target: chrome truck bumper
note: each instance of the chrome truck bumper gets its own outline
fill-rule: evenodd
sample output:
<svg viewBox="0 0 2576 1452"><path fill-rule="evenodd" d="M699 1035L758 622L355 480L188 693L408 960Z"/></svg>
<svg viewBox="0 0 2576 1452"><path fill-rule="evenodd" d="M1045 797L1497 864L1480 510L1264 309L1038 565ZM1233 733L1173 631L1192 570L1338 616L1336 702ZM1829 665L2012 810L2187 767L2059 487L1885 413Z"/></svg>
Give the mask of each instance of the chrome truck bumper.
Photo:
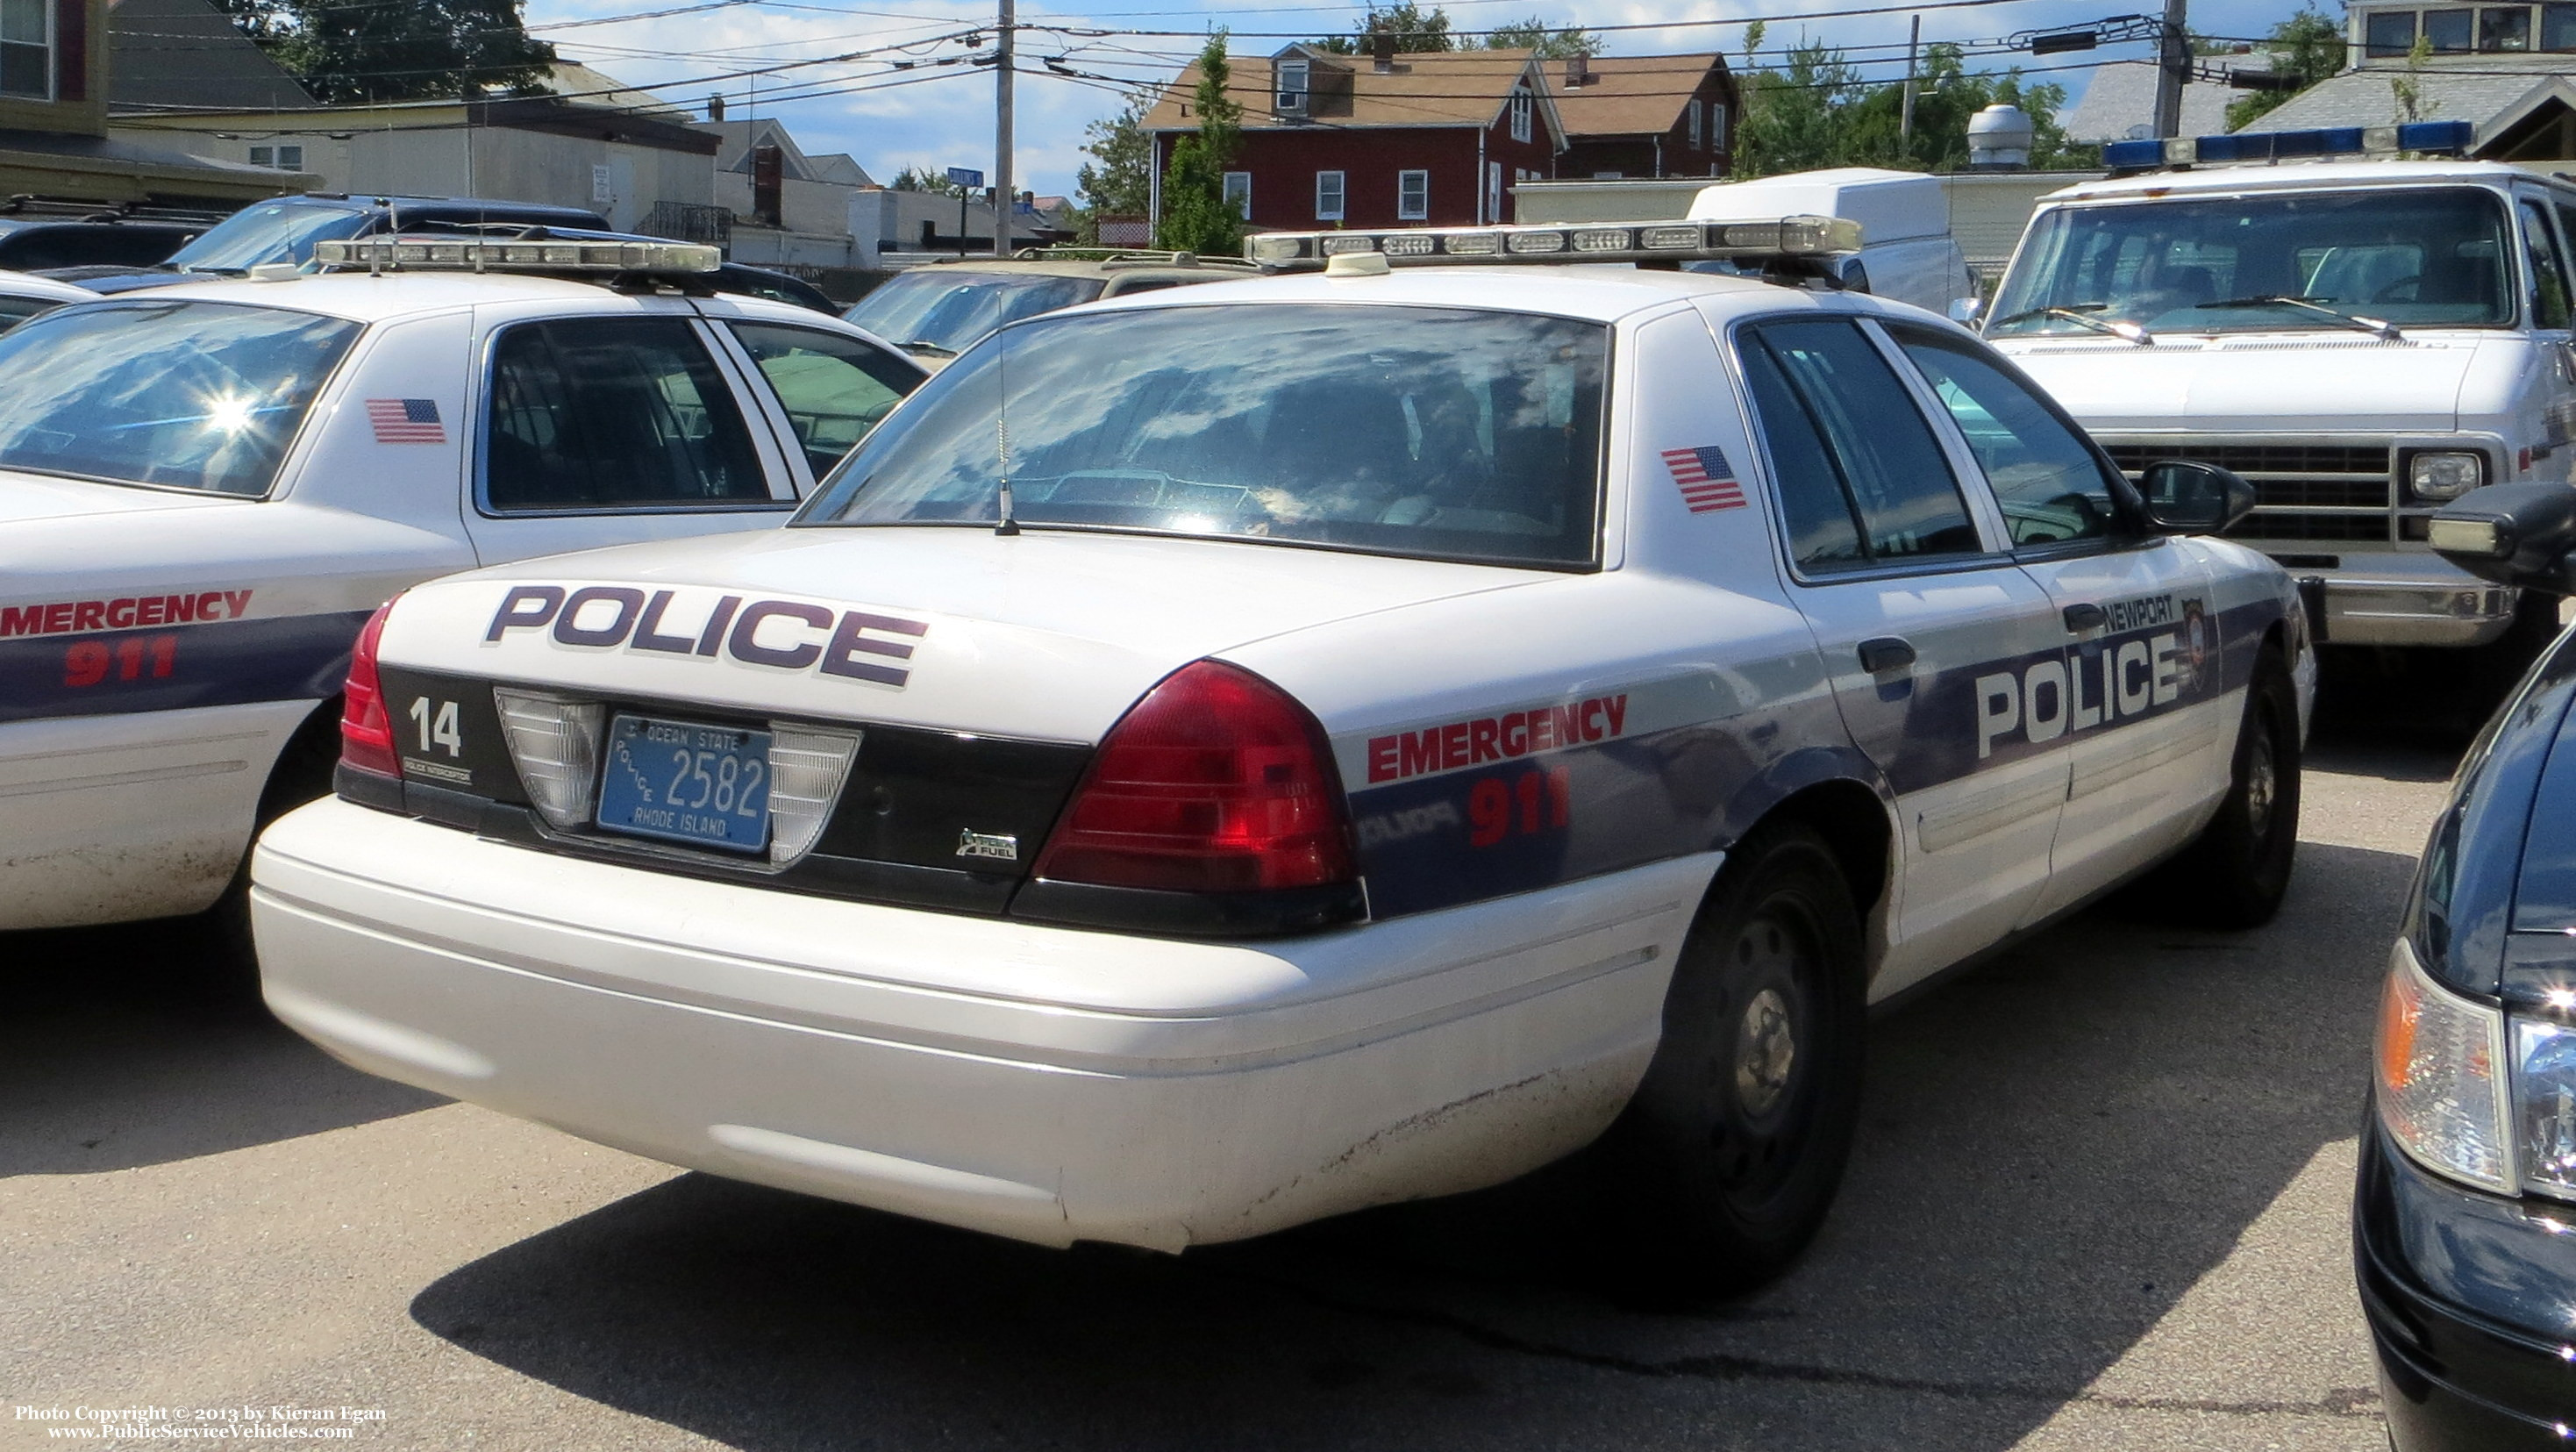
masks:
<svg viewBox="0 0 2576 1452"><path fill-rule="evenodd" d="M2326 644L2457 648L2484 645L2505 635L2513 622L2518 595L2515 589L2479 581L2432 555L2388 554L2357 560L2346 556L2338 569L2315 569L2295 555L2275 555L2301 584L2318 637Z"/></svg>

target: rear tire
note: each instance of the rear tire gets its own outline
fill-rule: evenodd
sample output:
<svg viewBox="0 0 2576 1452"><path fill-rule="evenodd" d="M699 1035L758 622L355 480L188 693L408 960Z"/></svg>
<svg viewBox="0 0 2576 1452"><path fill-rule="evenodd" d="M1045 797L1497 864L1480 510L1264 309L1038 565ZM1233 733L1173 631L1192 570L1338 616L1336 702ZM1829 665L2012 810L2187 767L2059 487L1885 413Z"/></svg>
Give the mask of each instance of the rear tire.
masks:
<svg viewBox="0 0 2576 1452"><path fill-rule="evenodd" d="M2277 914L2294 868L2300 794L2300 744L2295 690L2280 647L2267 643L2259 653L2233 757L2230 788L2214 818L2171 865L2169 902L2203 925L2225 929L2249 929L2267 923Z"/></svg>
<svg viewBox="0 0 2576 1452"><path fill-rule="evenodd" d="M1800 823L1761 827L1732 850L1680 954L1664 1006L1662 1040L1636 1095L1594 1151L1602 1227L1617 1287L1633 1300L1681 1303L1751 1291L1785 1273L1820 1228L1839 1187L1858 1119L1863 1061L1865 961L1860 918L1838 860L1824 839Z"/></svg>

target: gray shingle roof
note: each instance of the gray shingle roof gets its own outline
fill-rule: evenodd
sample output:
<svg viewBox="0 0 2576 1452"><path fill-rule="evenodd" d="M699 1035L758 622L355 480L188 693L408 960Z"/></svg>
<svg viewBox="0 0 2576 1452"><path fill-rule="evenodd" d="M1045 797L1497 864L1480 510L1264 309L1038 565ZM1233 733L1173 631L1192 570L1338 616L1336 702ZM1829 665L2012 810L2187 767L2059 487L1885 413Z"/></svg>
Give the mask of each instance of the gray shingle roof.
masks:
<svg viewBox="0 0 2576 1452"><path fill-rule="evenodd" d="M2098 66L2079 101L2062 123L2071 141L2092 144L2131 138L2133 128L2147 128L2142 134L2153 135L2157 71L2153 62L2123 61ZM2192 81L2183 88L2180 135L2195 136L2225 131L2224 108L2244 93L2215 82ZM2211 57L2202 63L2225 65L2232 57Z"/></svg>
<svg viewBox="0 0 2576 1452"><path fill-rule="evenodd" d="M2498 56L2478 56L2473 64L2450 68L2433 64L2415 73L2421 98L2418 120L2471 120L2484 138L2496 120L2556 74L2576 78L2576 67L2564 58L2523 60ZM2332 76L2245 126L2246 132L2396 124L2400 118L2390 83L2409 74L2397 67L2367 67Z"/></svg>

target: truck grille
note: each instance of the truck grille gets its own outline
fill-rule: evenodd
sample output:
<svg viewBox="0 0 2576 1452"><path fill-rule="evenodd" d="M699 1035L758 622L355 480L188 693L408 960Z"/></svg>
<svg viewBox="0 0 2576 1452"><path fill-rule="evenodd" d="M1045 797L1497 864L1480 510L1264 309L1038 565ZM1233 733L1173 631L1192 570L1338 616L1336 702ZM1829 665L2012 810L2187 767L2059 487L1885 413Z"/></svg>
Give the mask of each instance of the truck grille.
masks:
<svg viewBox="0 0 2576 1452"><path fill-rule="evenodd" d="M2171 435L2100 440L2107 453L2134 479L2153 461L2190 458L2238 473L2257 488L2258 508L2228 535L2249 540L2383 542L2391 540L2392 470L2390 445L2386 441L2312 440Z"/></svg>

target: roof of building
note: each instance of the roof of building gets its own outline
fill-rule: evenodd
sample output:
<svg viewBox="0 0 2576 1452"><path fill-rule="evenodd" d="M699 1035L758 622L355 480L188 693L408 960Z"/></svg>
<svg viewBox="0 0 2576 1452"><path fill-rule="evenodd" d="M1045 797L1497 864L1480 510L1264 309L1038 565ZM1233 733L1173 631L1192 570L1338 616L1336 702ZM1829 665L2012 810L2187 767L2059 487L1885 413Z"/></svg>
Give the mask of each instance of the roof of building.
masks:
<svg viewBox="0 0 2576 1452"><path fill-rule="evenodd" d="M2525 110L2524 101L2576 75L2576 58L2557 56L2476 55L2472 65L2429 64L2419 71L2380 66L2350 70L2326 79L2251 122L2243 129L2254 132L2331 127L2390 125L2405 120L2471 120L2484 140L2498 123ZM2401 117L2392 83L2412 77L2418 93L2417 116Z"/></svg>
<svg viewBox="0 0 2576 1452"><path fill-rule="evenodd" d="M638 90L587 65L568 60L559 60L537 84L539 90L578 104L617 110L657 120L686 121L691 113L685 108L671 103L648 91Z"/></svg>
<svg viewBox="0 0 2576 1452"><path fill-rule="evenodd" d="M1577 140L1594 137L1665 134L1680 123L1683 104L1691 99L1710 70L1727 71L1721 53L1671 55L1591 58L1585 61L1587 76L1582 86L1569 85L1566 68L1559 66L1550 76L1553 99L1568 136Z"/></svg>
<svg viewBox="0 0 2576 1452"><path fill-rule="evenodd" d="M110 107L117 110L169 107L228 107L274 109L313 106L313 97L280 65L207 0L112 0L108 21Z"/></svg>
<svg viewBox="0 0 2576 1452"><path fill-rule="evenodd" d="M755 146L770 145L780 148L782 173L786 179L861 187L877 185L846 152L816 156L805 154L785 124L773 116L690 123L695 130L717 138L716 169L720 172L750 172L752 151Z"/></svg>
<svg viewBox="0 0 2576 1452"><path fill-rule="evenodd" d="M2081 98L2062 123L2068 139L2081 145L2154 136L2158 65L2144 61L2118 61L2097 66ZM2251 93L2213 81L2194 80L2184 84L2179 135L2196 136L2225 132L2227 105ZM2225 69L2267 69L2269 62L2251 57L2214 56L2201 58L2199 64Z"/></svg>
<svg viewBox="0 0 2576 1452"><path fill-rule="evenodd" d="M1552 131L1561 139L1564 129L1555 116L1549 88L1527 49L1402 53L1387 71L1378 71L1369 55L1340 55L1299 44L1272 56L1234 59L1228 94L1243 107L1242 128L1249 132L1321 124L1342 127L1488 126L1525 75L1531 77ZM1192 99L1201 74L1194 61L1169 85L1142 123L1147 130L1193 130L1198 124ZM1282 118L1272 111L1276 62L1299 59L1311 64L1310 93L1317 97L1313 118ZM1348 78L1349 92L1339 95L1326 84L1326 75Z"/></svg>

